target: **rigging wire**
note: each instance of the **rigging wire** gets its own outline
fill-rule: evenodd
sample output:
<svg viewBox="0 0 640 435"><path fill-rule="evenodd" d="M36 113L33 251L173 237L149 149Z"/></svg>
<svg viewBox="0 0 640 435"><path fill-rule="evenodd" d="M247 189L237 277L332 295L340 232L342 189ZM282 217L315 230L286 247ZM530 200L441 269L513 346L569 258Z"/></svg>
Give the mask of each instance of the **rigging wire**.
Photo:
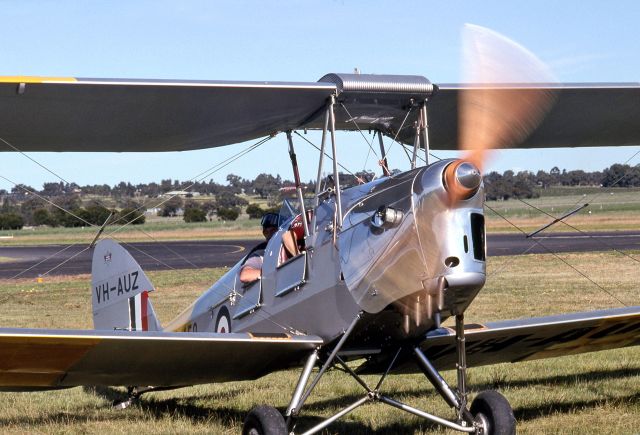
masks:
<svg viewBox="0 0 640 435"><path fill-rule="evenodd" d="M631 255L619 250L613 246L605 242L598 238L593 236L563 220L558 220L563 224L574 230L579 233L591 239L595 240L602 245L614 251L635 261L640 263L640 261ZM521 202L530 207L546 215L547 216L555 219L555 216L519 198L516 198Z"/></svg>
<svg viewBox="0 0 640 435"><path fill-rule="evenodd" d="M549 248L538 239L534 240L531 240L544 249L567 266L597 287L602 291L618 302L622 305L626 307L627 305L615 295L607 290L584 273L561 257L559 255ZM504 220L510 225L520 232L526 235L526 232L519 227L497 211L493 208L485 204L485 208L486 207L492 211L498 216Z"/></svg>
<svg viewBox="0 0 640 435"><path fill-rule="evenodd" d="M352 121L358 131L368 145L369 146L369 150L378 158L378 156L370 141L368 140L358 125L358 124L355 119L348 110L342 101L340 104L343 109L346 113L349 118L351 118L346 122L351 121Z"/></svg>
<svg viewBox="0 0 640 435"><path fill-rule="evenodd" d="M190 188L197 182L202 180L227 166L239 158L247 154L274 137L273 135L262 139L230 157L191 178L192 183L181 190L186 190ZM37 194L19 185L5 177L0 175L1 177L19 187L35 195L66 213L93 227L97 226L76 215L70 211ZM69 245L12 277L14 279L72 247L82 242L76 242ZM195 268L198 267L183 256L178 253L167 246L161 243L150 234L140 228L137 229L141 232ZM0 138L1 141L5 143L49 172L68 184L72 184L57 174L19 150L4 139ZM41 275L45 276L52 272L90 248L91 247L87 247ZM104 235L107 237L111 236L120 242L117 237L112 235L129 225L134 223L137 218L129 221L113 231ZM145 252L127 243L122 242L169 268L174 269L173 267ZM145 203L142 205L112 222L113 224L123 219L133 213L146 207ZM176 197L178 195L173 195L155 206L157 207Z"/></svg>
<svg viewBox="0 0 640 435"><path fill-rule="evenodd" d="M1 175L0 177L29 193L48 203L91 227L98 227L99 225L94 224L55 203L47 198L40 195L36 192L29 189ZM55 176L68 185L73 184L61 176L20 150L3 138L0 138L1 141L28 159ZM163 244L160 245L165 248L192 266L196 267L194 264L184 257L177 253L167 246ZM157 243L155 238L141 228L137 229ZM100 200L94 200L97 204L107 209L106 205ZM56 269L65 263L66 261L45 273L45 275ZM170 266L151 256L155 260L168 267ZM52 256L54 256L64 251L59 251ZM43 262L41 262L31 267L35 267ZM72 247L79 242L71 244ZM47 257L44 261L49 259L52 257ZM31 268L22 271L25 272L31 269ZM149 256L151 255L146 253L144 254ZM19 273L16 277L21 275ZM137 248L140 252L143 252Z"/></svg>
<svg viewBox="0 0 640 435"><path fill-rule="evenodd" d="M338 162L338 166L345 171L350 175L354 177L359 184L362 180L355 174L343 165L342 164ZM294 131L295 134L301 138L310 145L316 149L316 150L321 151L320 147L319 147L302 135L297 131ZM325 157L329 158L333 162L333 158L326 152L324 152Z"/></svg>

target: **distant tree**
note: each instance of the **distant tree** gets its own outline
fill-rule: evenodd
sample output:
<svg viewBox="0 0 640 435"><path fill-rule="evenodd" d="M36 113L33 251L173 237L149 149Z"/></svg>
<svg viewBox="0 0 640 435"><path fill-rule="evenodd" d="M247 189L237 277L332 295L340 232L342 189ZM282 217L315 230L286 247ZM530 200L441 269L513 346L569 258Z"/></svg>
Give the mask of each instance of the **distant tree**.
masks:
<svg viewBox="0 0 640 435"><path fill-rule="evenodd" d="M601 184L605 187L623 187L640 186L640 167L636 166L632 167L628 165L619 164L615 164L603 171Z"/></svg>
<svg viewBox="0 0 640 435"><path fill-rule="evenodd" d="M164 203L159 213L160 216L168 217L169 216L176 216L179 209L183 207L183 201L180 197L176 196L171 198Z"/></svg>
<svg viewBox="0 0 640 435"><path fill-rule="evenodd" d="M117 222L117 224L122 225L128 223L135 225L139 225L145 223L146 218L142 211L137 208L124 208L119 211L116 217L112 222Z"/></svg>
<svg viewBox="0 0 640 435"><path fill-rule="evenodd" d="M190 209L196 208L200 208L198 202L192 199L188 199L184 201L183 209L184 207L185 212Z"/></svg>
<svg viewBox="0 0 640 435"><path fill-rule="evenodd" d="M239 176L234 174L228 174L226 178L228 185L235 188L241 188L244 180Z"/></svg>
<svg viewBox="0 0 640 435"><path fill-rule="evenodd" d="M43 225L50 226L54 227L58 225L57 221L56 221L54 216L45 208L37 208L33 213L33 224L39 226Z"/></svg>
<svg viewBox="0 0 640 435"><path fill-rule="evenodd" d="M111 214L111 211L105 207L99 204L93 204L84 209L80 209L84 216L86 220L90 223L98 226L102 226L106 220Z"/></svg>
<svg viewBox="0 0 640 435"><path fill-rule="evenodd" d="M16 212L19 208L18 207L18 203L17 199L14 198L13 195L6 195L8 196L4 196L2 203L0 207L0 213Z"/></svg>
<svg viewBox="0 0 640 435"><path fill-rule="evenodd" d="M219 220L228 221L234 221L238 218L239 214L239 210L232 208L218 208L217 212L218 218Z"/></svg>
<svg viewBox="0 0 640 435"><path fill-rule="evenodd" d="M255 203L251 203L253 204L249 204L246 208L246 212L249 216L250 219L259 219L265 214L265 210L264 210L257 204Z"/></svg>
<svg viewBox="0 0 640 435"><path fill-rule="evenodd" d="M262 198L266 198L273 193L277 193L279 188L282 187L282 182L280 176L274 177L269 174L261 173L263 174L259 174L253 182L253 190Z"/></svg>
<svg viewBox="0 0 640 435"><path fill-rule="evenodd" d="M222 192L216 195L216 204L218 208L231 208L243 206L249 204L246 200L235 195L229 192Z"/></svg>
<svg viewBox="0 0 640 435"><path fill-rule="evenodd" d="M12 195L16 200L21 201L25 199L30 195L34 195L31 193L36 191L33 187L23 184L19 184L13 187L12 187L11 191Z"/></svg>
<svg viewBox="0 0 640 435"><path fill-rule="evenodd" d="M4 213L0 214L0 230L11 230L20 229L23 227L24 223L22 218L19 214L10 212L8 213Z"/></svg>
<svg viewBox="0 0 640 435"><path fill-rule="evenodd" d="M65 183L61 182L49 182L43 184L43 189L40 191L41 195L48 197L53 197L63 195L66 193L65 187Z"/></svg>
<svg viewBox="0 0 640 435"><path fill-rule="evenodd" d="M25 199L22 203L20 207L20 213L24 221L28 225L37 225L34 221L34 214L35 210L45 208L46 202L39 198L34 196L30 196Z"/></svg>
<svg viewBox="0 0 640 435"><path fill-rule="evenodd" d="M59 207L63 209L68 210L76 209L81 207L81 201L78 195L73 194L71 195L66 195L56 196L50 200Z"/></svg>
<svg viewBox="0 0 640 435"><path fill-rule="evenodd" d="M207 222L207 213L200 208L196 207L192 207L190 208L185 208L184 216L183 217L184 221L188 223L195 222Z"/></svg>

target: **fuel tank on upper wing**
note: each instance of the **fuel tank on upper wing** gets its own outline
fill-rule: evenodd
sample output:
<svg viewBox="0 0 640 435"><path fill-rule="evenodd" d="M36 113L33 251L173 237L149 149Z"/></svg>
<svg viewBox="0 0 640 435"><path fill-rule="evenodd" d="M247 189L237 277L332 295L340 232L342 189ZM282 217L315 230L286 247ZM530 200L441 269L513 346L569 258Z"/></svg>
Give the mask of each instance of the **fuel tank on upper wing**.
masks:
<svg viewBox="0 0 640 435"><path fill-rule="evenodd" d="M338 240L342 272L347 286L358 304L367 312L376 313L393 304L419 324L424 323L436 313L446 316L463 311L485 283L485 247L483 201L484 194L480 174L474 166L455 160L446 160L346 191L342 202L346 204L342 229ZM464 193L453 202L451 191L456 188L463 188Z"/></svg>

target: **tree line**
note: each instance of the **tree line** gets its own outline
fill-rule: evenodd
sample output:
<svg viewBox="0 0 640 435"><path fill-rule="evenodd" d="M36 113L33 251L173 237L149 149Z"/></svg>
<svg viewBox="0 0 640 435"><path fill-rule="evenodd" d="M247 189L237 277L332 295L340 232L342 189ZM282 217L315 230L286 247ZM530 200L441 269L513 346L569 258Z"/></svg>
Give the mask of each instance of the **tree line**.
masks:
<svg viewBox="0 0 640 435"><path fill-rule="evenodd" d="M28 225L70 226L102 225L111 213L110 222L120 224L129 223L138 224L145 222L144 212L151 207L155 207L159 216L173 216L182 215L185 222L199 222L217 218L223 220L236 220L243 210L251 218L258 218L270 210L255 203L249 204L240 194L254 195L266 200L269 208L274 210L280 203L284 188L293 186L293 182L263 172L251 181L230 173L226 178L227 184L219 184L212 180L195 182L166 179L159 182L133 184L123 181L113 186L105 184L81 186L75 183L51 182L44 183L41 190L23 184L15 186L9 191L0 188L0 229L13 229ZM640 167L619 164L615 164L601 171L591 172L553 168L548 172L541 170L535 173L528 171L514 172L509 170L502 173L490 172L484 176L486 197L490 200L507 200L511 198L527 198L536 197L548 187L559 186L574 186L635 187L640 186ZM354 174L339 173L341 187L348 187L372 180L376 174L366 171L361 171ZM315 182L310 181L301 185L307 194L315 192ZM115 207L107 208L100 200L91 198L109 198ZM184 195L166 196L170 192L186 190L188 194ZM321 189L332 186L331 176ZM199 195L206 196L205 200L198 200Z"/></svg>

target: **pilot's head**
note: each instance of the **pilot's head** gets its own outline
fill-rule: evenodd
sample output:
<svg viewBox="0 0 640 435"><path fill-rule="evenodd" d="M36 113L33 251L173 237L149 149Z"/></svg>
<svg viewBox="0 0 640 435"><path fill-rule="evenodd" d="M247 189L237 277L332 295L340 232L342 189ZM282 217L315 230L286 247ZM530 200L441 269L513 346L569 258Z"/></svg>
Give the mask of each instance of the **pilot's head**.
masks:
<svg viewBox="0 0 640 435"><path fill-rule="evenodd" d="M262 226L262 231L264 236L267 241L276 233L278 229L279 215L276 213L266 213L262 218L261 224Z"/></svg>

